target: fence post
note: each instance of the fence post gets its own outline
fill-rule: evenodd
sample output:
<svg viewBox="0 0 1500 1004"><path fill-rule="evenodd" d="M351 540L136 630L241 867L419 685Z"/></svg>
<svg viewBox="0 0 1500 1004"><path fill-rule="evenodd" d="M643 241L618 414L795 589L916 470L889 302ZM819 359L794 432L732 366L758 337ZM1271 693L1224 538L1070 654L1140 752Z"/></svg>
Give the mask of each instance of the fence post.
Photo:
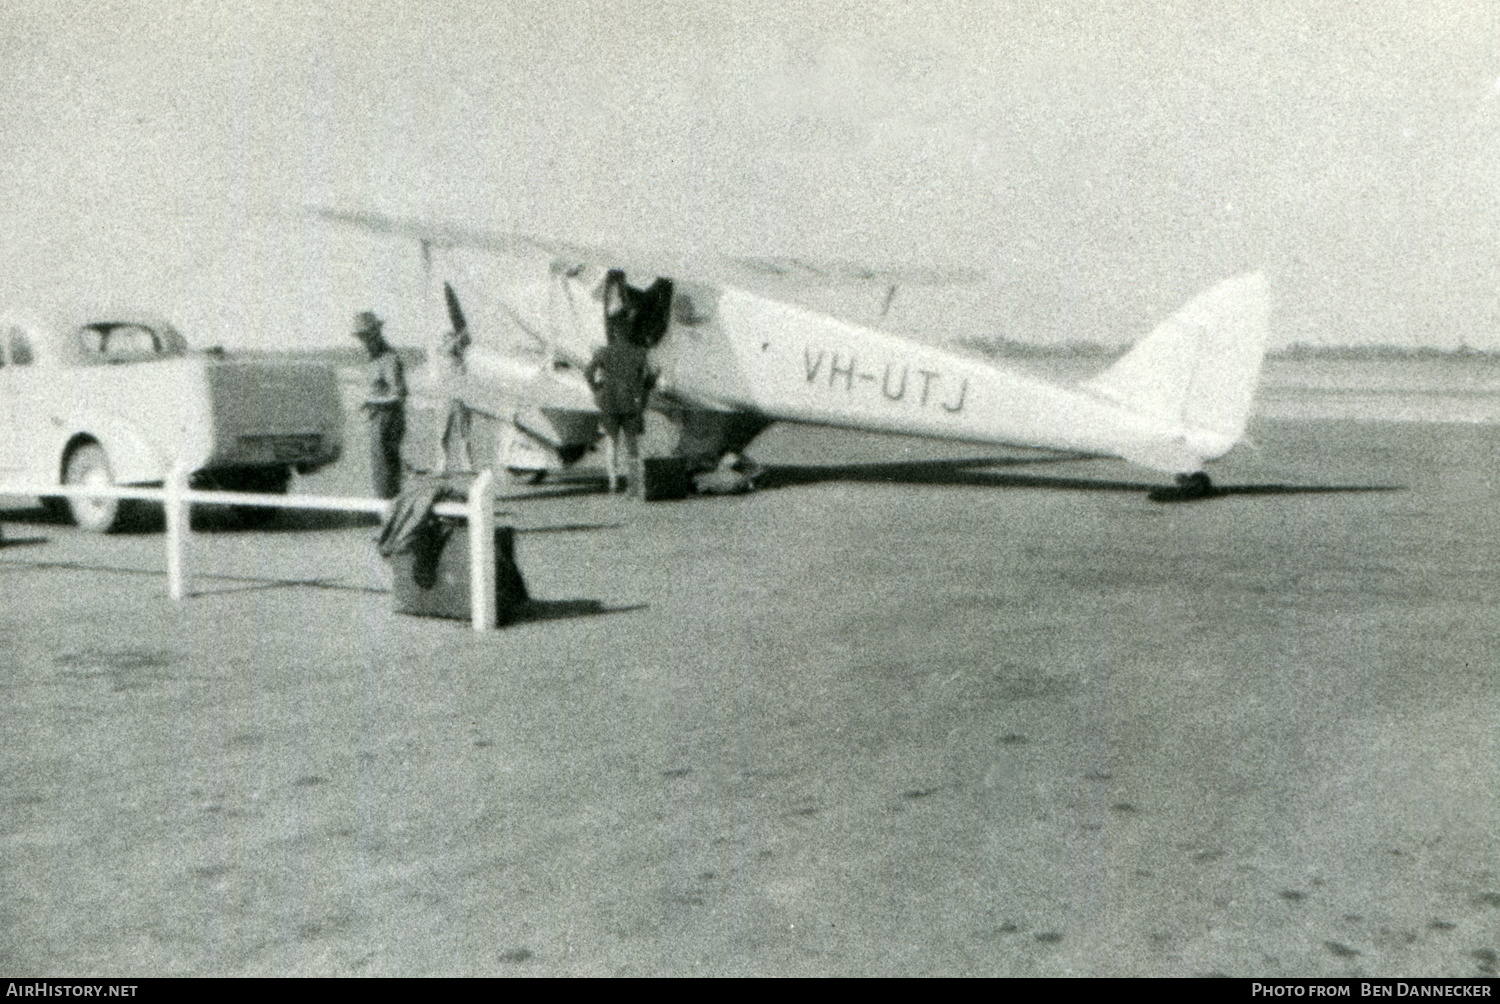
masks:
<svg viewBox="0 0 1500 1004"><path fill-rule="evenodd" d="M473 630L483 632L493 629L496 621L496 594L497 584L495 563L494 498L493 471L486 469L480 473L469 489L467 521L470 547L469 564L470 572L471 618Z"/></svg>
<svg viewBox="0 0 1500 1004"><path fill-rule="evenodd" d="M169 594L174 601L181 601L184 595L184 550L190 514L182 493L187 489L188 471L179 461L168 471L165 484L164 501Z"/></svg>

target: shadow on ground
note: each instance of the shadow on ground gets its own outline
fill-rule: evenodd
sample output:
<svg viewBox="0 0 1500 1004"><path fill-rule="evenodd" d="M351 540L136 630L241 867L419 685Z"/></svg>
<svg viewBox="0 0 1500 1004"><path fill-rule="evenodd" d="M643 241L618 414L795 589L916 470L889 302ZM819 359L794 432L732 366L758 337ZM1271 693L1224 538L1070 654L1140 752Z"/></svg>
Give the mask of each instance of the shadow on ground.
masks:
<svg viewBox="0 0 1500 1004"><path fill-rule="evenodd" d="M194 532L221 533L262 532L298 532L323 531L376 526L380 521L379 517L370 513L315 510L272 510L224 506L194 506L191 515L191 527ZM73 526L73 521L67 512L40 505L3 511L3 522L39 526ZM148 504L127 516L124 525L114 532L119 535L135 535L159 533L165 529L164 513L160 506Z"/></svg>
<svg viewBox="0 0 1500 1004"><path fill-rule="evenodd" d="M390 589L321 579L282 579L262 577L206 574L195 578L225 584L219 587L197 588L188 591L189 598L292 588L306 588L329 591L374 594L390 594ZM504 626L540 622L627 613L648 609L647 603L607 607L602 601L590 599L544 600L528 599L509 611ZM30 568L96 572L164 578L165 571L66 561L18 561L10 564ZM0 542L0 548L48 542L44 538Z"/></svg>
<svg viewBox="0 0 1500 1004"><path fill-rule="evenodd" d="M1151 501L1166 503L1202 501L1234 495L1256 496L1331 493L1359 493L1401 491L1405 486L1387 485L1359 486L1351 485L1318 485L1302 486L1278 484L1213 486L1205 491L1179 486L1153 488L1147 495Z"/></svg>
<svg viewBox="0 0 1500 1004"><path fill-rule="evenodd" d="M533 600L528 600L514 608L505 622L507 626L526 623L626 613L647 609L648 604L636 604L612 607L606 606L599 600L585 599L559 600Z"/></svg>
<svg viewBox="0 0 1500 1004"><path fill-rule="evenodd" d="M1097 459L1086 455L1070 454L1053 456L1004 458L988 457L943 460L880 462L855 464L767 465L756 478L756 489L770 491L827 483L913 484L933 486L981 488L1024 488L1141 493L1158 502L1186 502L1233 496L1402 491L1403 485L1305 485L1265 484L1214 485L1207 491L1149 482L1005 472L996 468L1014 468ZM550 476L547 485L501 496L503 500L558 499L607 494L606 478L589 472L571 472ZM574 526L567 529L606 529L610 526Z"/></svg>
<svg viewBox="0 0 1500 1004"><path fill-rule="evenodd" d="M230 583L222 588L196 588L188 591L187 596L206 596L237 592L259 591L293 587L361 593L390 593L389 589L356 585L322 579L277 579L262 577L199 573L193 577L197 580ZM6 562L8 567L21 567L42 570L84 571L161 578L167 578L166 570L133 568L73 561L36 561L18 560ZM47 538L29 538L23 540L9 541L0 546L47 543Z"/></svg>
<svg viewBox="0 0 1500 1004"><path fill-rule="evenodd" d="M379 526L381 518L373 513L308 510L284 510L262 525L246 525L233 519L220 520L218 525L200 527L199 517L195 515L193 527L195 531L202 529L221 530L232 532L250 529L269 532L294 532L340 530L354 528Z"/></svg>
<svg viewBox="0 0 1500 1004"><path fill-rule="evenodd" d="M1399 485L1287 485L1281 484L1213 486L1206 492L1145 482L1001 472L994 469L1090 459L1076 455L1037 458L984 458L835 465L779 465L766 467L757 483L763 491L830 482L913 484L961 487L1021 488L1146 493L1154 502L1192 501L1234 495L1271 495L1350 492L1375 492L1401 490Z"/></svg>

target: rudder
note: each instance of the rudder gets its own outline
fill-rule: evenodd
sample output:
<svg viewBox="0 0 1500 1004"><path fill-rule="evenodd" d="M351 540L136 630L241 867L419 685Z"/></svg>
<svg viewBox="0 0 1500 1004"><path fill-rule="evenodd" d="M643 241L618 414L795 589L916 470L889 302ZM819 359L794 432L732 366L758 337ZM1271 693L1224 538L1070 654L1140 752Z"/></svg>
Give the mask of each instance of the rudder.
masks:
<svg viewBox="0 0 1500 1004"><path fill-rule="evenodd" d="M1258 272L1232 278L1199 295L1138 343L1108 369L1082 386L1149 418L1239 439L1244 432L1259 378L1267 340L1269 304L1264 274Z"/></svg>

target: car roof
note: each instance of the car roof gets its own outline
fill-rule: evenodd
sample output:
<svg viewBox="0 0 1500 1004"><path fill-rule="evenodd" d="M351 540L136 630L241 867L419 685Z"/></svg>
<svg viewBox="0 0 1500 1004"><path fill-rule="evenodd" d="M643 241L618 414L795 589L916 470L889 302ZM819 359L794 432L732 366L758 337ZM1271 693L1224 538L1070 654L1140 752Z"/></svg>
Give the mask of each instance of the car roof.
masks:
<svg viewBox="0 0 1500 1004"><path fill-rule="evenodd" d="M0 311L0 322L19 324L23 326L59 331L75 331L85 327L105 325L133 324L164 332L179 333L173 323L162 315L149 311L129 309L119 309L88 311L54 312L23 308Z"/></svg>
<svg viewBox="0 0 1500 1004"><path fill-rule="evenodd" d="M160 315L148 311L118 309L88 313L51 313L34 310L11 310L0 314L0 326L17 326L36 332L48 342L46 349L62 361L73 363L87 361L73 335L83 329L127 325L145 327L158 333L170 352L187 352L189 347L185 339L172 323Z"/></svg>

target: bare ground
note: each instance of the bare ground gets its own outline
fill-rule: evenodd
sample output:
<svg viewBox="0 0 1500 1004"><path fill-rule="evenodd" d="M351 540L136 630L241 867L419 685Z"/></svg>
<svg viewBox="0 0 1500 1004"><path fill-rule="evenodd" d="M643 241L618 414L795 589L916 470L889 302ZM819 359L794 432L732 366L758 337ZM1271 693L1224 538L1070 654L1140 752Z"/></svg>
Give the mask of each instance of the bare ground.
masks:
<svg viewBox="0 0 1500 1004"><path fill-rule="evenodd" d="M0 620L0 969L18 975L850 974L855 975L1470 975L1492 972L1500 945L1500 700L1497 696L1500 428L1263 421L1252 431L1262 447L1219 465L1227 497L1175 505L1146 499L1160 480L1121 464L1019 458L976 449L809 430L772 430L761 447L769 488L752 496L649 505L603 496L587 478L502 500L536 604L519 625L482 637L461 623L396 616L368 526L333 516L290 517L269 532L202 532L192 539L193 597L169 601L159 533L97 538L51 522L21 501L7 512L0 573L12 599ZM357 442L347 462L303 490L357 491L364 477Z"/></svg>

